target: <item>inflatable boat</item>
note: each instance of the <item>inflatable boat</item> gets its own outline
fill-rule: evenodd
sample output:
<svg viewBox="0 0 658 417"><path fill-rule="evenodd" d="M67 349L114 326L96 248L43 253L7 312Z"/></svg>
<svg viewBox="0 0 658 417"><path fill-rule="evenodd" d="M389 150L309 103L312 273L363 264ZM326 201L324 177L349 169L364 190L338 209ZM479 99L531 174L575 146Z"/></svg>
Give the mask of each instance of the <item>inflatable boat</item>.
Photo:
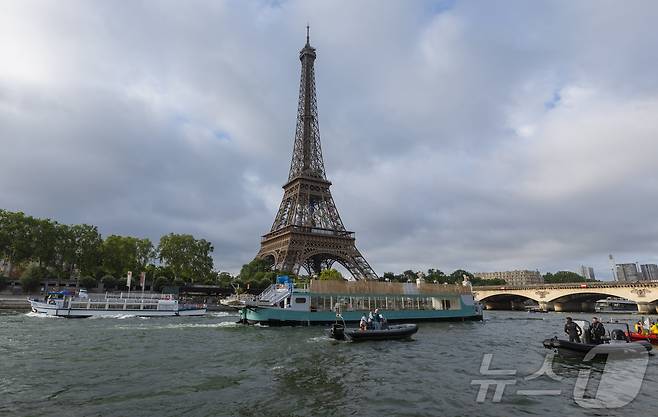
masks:
<svg viewBox="0 0 658 417"><path fill-rule="evenodd" d="M374 340L388 340L405 339L409 338L418 331L418 326L415 324L402 324L388 325L386 329L374 330L376 329L361 330L357 328L346 328L343 324L337 323L332 325L330 332L331 337L338 340L350 340L354 342Z"/></svg>
<svg viewBox="0 0 658 417"><path fill-rule="evenodd" d="M646 341L652 344L658 344L658 334L645 334L634 332L630 332L628 335L631 341Z"/></svg>
<svg viewBox="0 0 658 417"><path fill-rule="evenodd" d="M613 355L621 357L626 357L635 356L652 351L652 345L646 339L635 341L631 339L628 325L616 322L605 324L616 326L624 326L625 329L618 328L611 330L601 343L597 344L592 342L589 329L590 329L589 322L585 321L578 321L579 326L583 329L583 342L573 342L555 337L543 340L543 346L547 349L552 349L557 352L560 356L567 357L583 357L589 353L592 349L597 348L597 353Z"/></svg>

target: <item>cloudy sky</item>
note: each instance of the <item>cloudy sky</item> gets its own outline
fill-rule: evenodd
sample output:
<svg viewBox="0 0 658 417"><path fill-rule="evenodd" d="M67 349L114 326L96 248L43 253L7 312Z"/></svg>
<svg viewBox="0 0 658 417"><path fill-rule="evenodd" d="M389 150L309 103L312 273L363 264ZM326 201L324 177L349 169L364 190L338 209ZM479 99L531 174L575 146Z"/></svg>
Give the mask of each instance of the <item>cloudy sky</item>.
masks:
<svg viewBox="0 0 658 417"><path fill-rule="evenodd" d="M298 50L303 46L307 21L311 26L311 44L317 48L316 74L322 146L333 195L346 227L356 232L357 244L377 273L436 267L449 272L458 267L474 271L526 268L545 272L591 265L601 277L610 276L607 255L612 252L618 262L658 262L658 51L658 2L530 2L391 1L333 2L259 1L0 1L0 207L69 223L97 224L103 235L124 234L154 239L171 232L192 234L212 241L218 269L236 272L258 252L260 236L270 229L288 175L294 131L299 78Z"/></svg>

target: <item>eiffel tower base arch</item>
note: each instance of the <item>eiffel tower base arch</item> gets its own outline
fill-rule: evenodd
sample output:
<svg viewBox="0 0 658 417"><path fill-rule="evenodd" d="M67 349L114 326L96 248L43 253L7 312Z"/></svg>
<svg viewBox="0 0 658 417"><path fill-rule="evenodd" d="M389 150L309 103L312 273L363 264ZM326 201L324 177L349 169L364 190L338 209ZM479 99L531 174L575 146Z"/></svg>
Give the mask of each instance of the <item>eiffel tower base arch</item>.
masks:
<svg viewBox="0 0 658 417"><path fill-rule="evenodd" d="M339 232L321 229L290 227L286 230L274 232L264 236L260 250L256 257L263 259L273 259L273 268L282 271L287 271L298 274L302 268L310 275L319 274L322 270L331 268L334 263L338 262L347 269L355 280L370 279L377 279L377 276L355 245L355 240L352 232ZM308 230L295 230L293 229L310 229Z"/></svg>

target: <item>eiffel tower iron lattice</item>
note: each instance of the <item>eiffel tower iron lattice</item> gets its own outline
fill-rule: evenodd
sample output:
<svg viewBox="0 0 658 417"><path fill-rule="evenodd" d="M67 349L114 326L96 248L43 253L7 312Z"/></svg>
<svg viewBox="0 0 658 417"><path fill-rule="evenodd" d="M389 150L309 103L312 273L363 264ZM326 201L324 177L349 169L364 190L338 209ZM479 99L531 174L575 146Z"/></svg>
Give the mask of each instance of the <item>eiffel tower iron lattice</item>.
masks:
<svg viewBox="0 0 658 417"><path fill-rule="evenodd" d="M306 44L300 52L301 74L298 108L292 159L287 183L283 186L284 194L270 232L263 236L257 258L270 259L277 270L289 271L297 274L302 266L310 274L319 274L323 269L330 268L336 261L344 266L356 280L367 279L377 279L377 275L356 247L354 233L345 229L330 192L331 182L327 180L321 150L314 72L315 49L309 45L308 25Z"/></svg>

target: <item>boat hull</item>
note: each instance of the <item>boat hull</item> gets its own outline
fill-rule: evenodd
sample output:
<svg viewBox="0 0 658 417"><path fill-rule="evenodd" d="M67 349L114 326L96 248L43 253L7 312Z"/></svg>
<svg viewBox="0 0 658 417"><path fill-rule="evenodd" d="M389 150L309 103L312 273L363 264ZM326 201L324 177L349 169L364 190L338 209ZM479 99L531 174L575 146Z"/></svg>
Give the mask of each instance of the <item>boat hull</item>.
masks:
<svg viewBox="0 0 658 417"><path fill-rule="evenodd" d="M329 311L318 312L300 311L271 307L243 307L241 311L241 321L251 324L259 323L274 326L319 325L325 325L335 323L337 319L336 313ZM481 311L474 309L448 310L388 310L384 311L388 323L405 323L451 321L481 321L483 317ZM341 318L337 318L347 323L359 323L364 311L346 311L341 314Z"/></svg>
<svg viewBox="0 0 658 417"><path fill-rule="evenodd" d="M630 332L632 333L629 333L629 338L633 341L646 341L650 343L655 345L658 344L658 334L642 334L634 332Z"/></svg>
<svg viewBox="0 0 658 417"><path fill-rule="evenodd" d="M419 330L417 324L400 324L398 325L390 325L388 329L376 330L366 330L362 331L359 329L345 329L344 334L351 340L355 342L377 340L393 340L408 339Z"/></svg>
<svg viewBox="0 0 658 417"><path fill-rule="evenodd" d="M628 343L623 342L619 343L593 344L571 342L562 339L553 338L544 340L543 344L546 349L554 349L560 356L564 357L581 358L588 354L593 349L598 346L602 351L599 353L615 353L622 356L634 356L639 354L648 352L652 350L652 345L645 341L639 341Z"/></svg>

